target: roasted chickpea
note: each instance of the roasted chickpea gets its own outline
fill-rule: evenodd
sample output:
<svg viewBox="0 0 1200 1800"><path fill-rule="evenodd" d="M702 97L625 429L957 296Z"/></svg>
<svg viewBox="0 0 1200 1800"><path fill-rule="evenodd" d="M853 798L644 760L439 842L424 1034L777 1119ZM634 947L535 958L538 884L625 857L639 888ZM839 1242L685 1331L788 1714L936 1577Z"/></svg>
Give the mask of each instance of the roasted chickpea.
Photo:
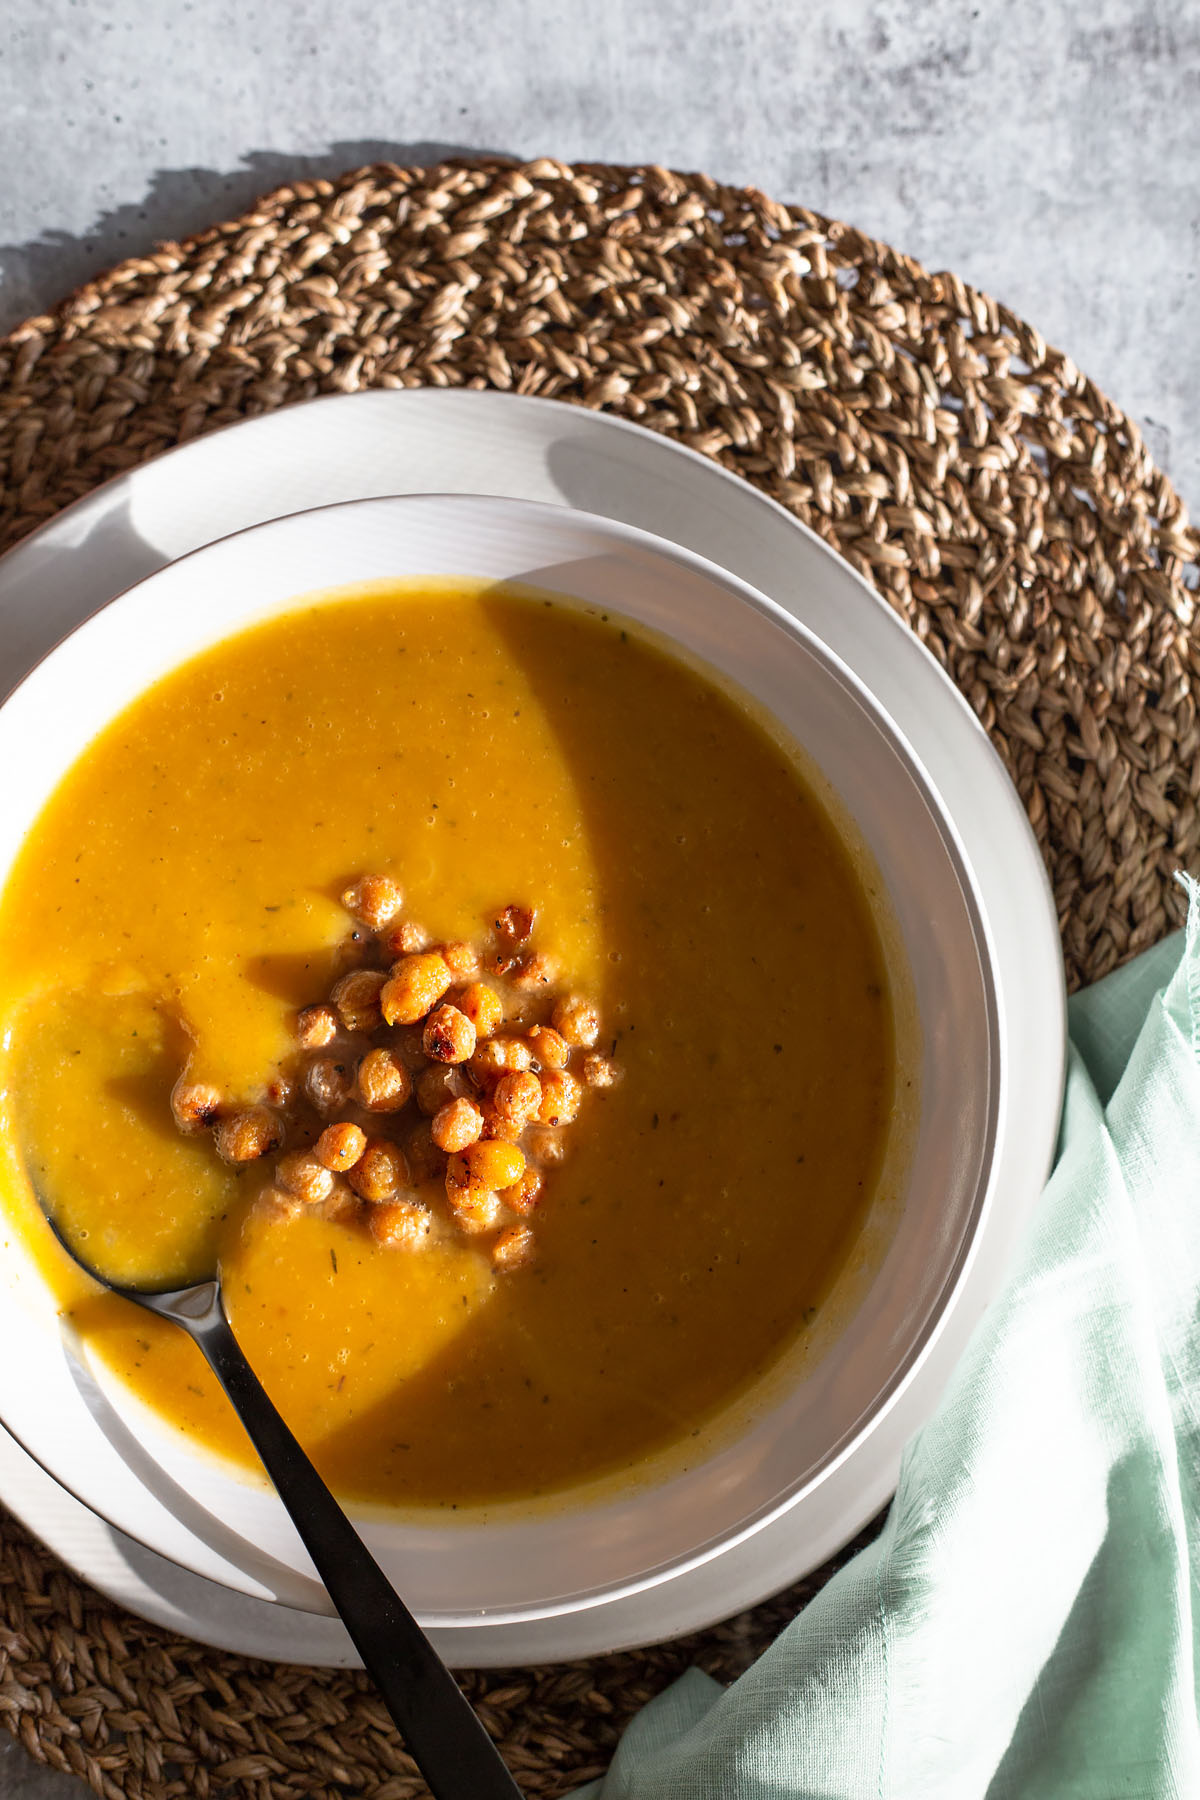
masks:
<svg viewBox="0 0 1200 1800"><path fill-rule="evenodd" d="M221 1158L231 1164L244 1164L255 1160L278 1148L282 1140L282 1130L278 1118L266 1107L256 1106L240 1110L219 1122L214 1133L214 1144Z"/></svg>
<svg viewBox="0 0 1200 1800"><path fill-rule="evenodd" d="M621 1072L617 1064L610 1058L599 1052L592 1051L583 1057L580 1066L581 1077L585 1085L596 1088L610 1088L620 1080Z"/></svg>
<svg viewBox="0 0 1200 1800"><path fill-rule="evenodd" d="M489 1037L503 1019L503 1007L500 999L493 989L481 982L473 982L463 990L457 999L457 1006L475 1026L478 1038Z"/></svg>
<svg viewBox="0 0 1200 1800"><path fill-rule="evenodd" d="M468 1098L458 1098L449 1101L438 1110L432 1119L431 1132L434 1143L444 1151L452 1153L460 1152L479 1139L483 1124L483 1114L478 1105Z"/></svg>
<svg viewBox="0 0 1200 1800"><path fill-rule="evenodd" d="M521 1179L525 1168L525 1155L515 1144L495 1140L478 1142L461 1153L461 1160L465 1165L471 1183L493 1190L503 1190L512 1186Z"/></svg>
<svg viewBox="0 0 1200 1800"><path fill-rule="evenodd" d="M542 1199L543 1179L541 1172L531 1165L527 1165L520 1181L505 1190L505 1202L510 1209L520 1215L528 1215L535 1211Z"/></svg>
<svg viewBox="0 0 1200 1800"><path fill-rule="evenodd" d="M368 1229L376 1242L385 1247L412 1250L423 1248L429 1237L432 1220L426 1208L412 1201L384 1201L371 1207L367 1220Z"/></svg>
<svg viewBox="0 0 1200 1800"><path fill-rule="evenodd" d="M470 1061L470 1069L473 1075L482 1082L489 1082L498 1078L505 1073L528 1069L532 1060L532 1052L528 1044L519 1039L511 1037L494 1037L478 1045Z"/></svg>
<svg viewBox="0 0 1200 1800"><path fill-rule="evenodd" d="M567 1151L565 1135L561 1130L541 1124L536 1124L527 1128L524 1139L528 1154L541 1164L548 1167L561 1163L565 1158Z"/></svg>
<svg viewBox="0 0 1200 1800"><path fill-rule="evenodd" d="M181 1077L172 1090L170 1102L173 1115L178 1128L185 1133L192 1134L212 1126L217 1122L222 1104L222 1095L216 1087L208 1083L189 1081Z"/></svg>
<svg viewBox="0 0 1200 1800"><path fill-rule="evenodd" d="M404 957L394 965L382 993L382 1013L389 1025L412 1024L425 1017L443 996L451 984L450 971L440 954L429 952Z"/></svg>
<svg viewBox="0 0 1200 1800"><path fill-rule="evenodd" d="M264 1090L265 1102L272 1107L285 1108L289 1105L294 1095L295 1085L293 1078L279 1070L267 1083Z"/></svg>
<svg viewBox="0 0 1200 1800"><path fill-rule="evenodd" d="M562 1036L552 1028L544 1025L532 1028L527 1034L534 1059L544 1069L561 1069L566 1067L570 1057L570 1047Z"/></svg>
<svg viewBox="0 0 1200 1800"><path fill-rule="evenodd" d="M466 1094L467 1090L466 1078L457 1066L436 1063L425 1068L417 1078L415 1091L419 1109L428 1117L433 1117L447 1103Z"/></svg>
<svg viewBox="0 0 1200 1800"><path fill-rule="evenodd" d="M446 1167L445 1184L447 1198L456 1222L466 1233L476 1233L493 1228L499 1221L502 1209L502 1201L494 1190L473 1176L466 1159L467 1152L450 1156Z"/></svg>
<svg viewBox="0 0 1200 1800"><path fill-rule="evenodd" d="M556 970L554 964L545 955L537 954L525 958L512 972L510 978L515 988L524 992L535 992L549 986L556 979Z"/></svg>
<svg viewBox="0 0 1200 1800"><path fill-rule="evenodd" d="M540 1123L551 1126L567 1124L574 1120L577 1115L582 1096L581 1085L568 1070L548 1070L540 1076L541 1096L537 1117Z"/></svg>
<svg viewBox="0 0 1200 1800"><path fill-rule="evenodd" d="M366 1135L358 1125L347 1122L331 1124L323 1130L314 1147L314 1154L323 1167L335 1173L345 1173L354 1166L364 1152L367 1142Z"/></svg>
<svg viewBox="0 0 1200 1800"><path fill-rule="evenodd" d="M302 1008L297 1015L295 1025L296 1037L303 1048L313 1050L326 1047L336 1036L340 1027L340 1018L332 1005L318 1004Z"/></svg>
<svg viewBox="0 0 1200 1800"><path fill-rule="evenodd" d="M380 970L358 969L343 976L333 988L331 999L344 1028L349 1031L368 1032L377 1029L381 1021L381 997L387 978Z"/></svg>
<svg viewBox="0 0 1200 1800"><path fill-rule="evenodd" d="M359 1161L349 1171L347 1178L354 1191L363 1199L374 1202L389 1200L402 1188L407 1186L409 1177L406 1159L398 1146L388 1140L370 1139Z"/></svg>
<svg viewBox="0 0 1200 1800"><path fill-rule="evenodd" d="M520 958L515 950L502 946L489 952L483 959L483 966L486 972L497 977L508 977L518 965Z"/></svg>
<svg viewBox="0 0 1200 1800"><path fill-rule="evenodd" d="M534 1233L527 1225L512 1224L501 1231L492 1246L492 1263L497 1270L507 1272L523 1266L531 1260L535 1245Z"/></svg>
<svg viewBox="0 0 1200 1800"><path fill-rule="evenodd" d="M407 1134L404 1141L405 1150L413 1183L418 1184L438 1178L444 1174L446 1159L445 1153L434 1143L430 1122L425 1119Z"/></svg>
<svg viewBox="0 0 1200 1800"><path fill-rule="evenodd" d="M478 975L481 966L479 952L469 943L462 940L444 944L440 948L440 952L456 982L468 982Z"/></svg>
<svg viewBox="0 0 1200 1800"><path fill-rule="evenodd" d="M384 875L365 875L348 887L341 895L341 902L346 911L372 931L378 932L388 925L398 913L403 901L403 893L395 881Z"/></svg>
<svg viewBox="0 0 1200 1800"><path fill-rule="evenodd" d="M476 1033L474 1025L456 1006L443 1004L430 1013L426 1021L423 1039L424 1052L434 1060L449 1064L462 1064L473 1055L476 1045Z"/></svg>
<svg viewBox="0 0 1200 1800"><path fill-rule="evenodd" d="M524 943L532 933L536 911L530 907L510 904L490 921L498 938L504 943L510 945Z"/></svg>
<svg viewBox="0 0 1200 1800"><path fill-rule="evenodd" d="M351 1226L358 1223L363 1212L370 1210L359 1197L343 1184L337 1183L329 1198L320 1204L320 1214L328 1221Z"/></svg>
<svg viewBox="0 0 1200 1800"><path fill-rule="evenodd" d="M296 1151L280 1158L276 1168L276 1179L279 1185L307 1205L328 1199L334 1189L334 1175L315 1155L307 1151Z"/></svg>
<svg viewBox="0 0 1200 1800"><path fill-rule="evenodd" d="M569 996L558 999L553 1009L552 1025L571 1046L590 1047L595 1043L600 1024L598 1009L580 996Z"/></svg>
<svg viewBox="0 0 1200 1800"><path fill-rule="evenodd" d="M484 1097L481 1108L482 1123L481 1138L486 1141L499 1140L514 1143L519 1140L524 1129L523 1125L498 1112L493 1105L490 1097Z"/></svg>
<svg viewBox="0 0 1200 1800"><path fill-rule="evenodd" d="M378 1047L368 1052L359 1064L355 1080L356 1095L363 1107L372 1112L395 1112L405 1105L413 1089L408 1070L392 1050Z"/></svg>
<svg viewBox="0 0 1200 1800"><path fill-rule="evenodd" d="M346 1102L350 1093L351 1076L347 1065L330 1057L318 1057L311 1062L305 1072L303 1080L304 1092L310 1103L318 1112L326 1116L340 1109Z"/></svg>
<svg viewBox="0 0 1200 1800"><path fill-rule="evenodd" d="M272 1215L282 1219L290 1219L299 1215L304 1209L304 1204L297 1196L274 1184L269 1184L262 1189L257 1197L257 1204Z"/></svg>
<svg viewBox="0 0 1200 1800"><path fill-rule="evenodd" d="M449 1203L455 1222L463 1232L472 1235L494 1229L501 1219L502 1201L495 1192L471 1184L448 1192Z"/></svg>
<svg viewBox="0 0 1200 1800"><path fill-rule="evenodd" d="M527 1070L509 1072L500 1077L490 1095L491 1106L499 1116L520 1129L538 1115L543 1099L543 1089L538 1076Z"/></svg>
<svg viewBox="0 0 1200 1800"><path fill-rule="evenodd" d="M380 943L387 954L394 959L424 951L429 947L429 936L423 927L411 920L395 921L380 934Z"/></svg>

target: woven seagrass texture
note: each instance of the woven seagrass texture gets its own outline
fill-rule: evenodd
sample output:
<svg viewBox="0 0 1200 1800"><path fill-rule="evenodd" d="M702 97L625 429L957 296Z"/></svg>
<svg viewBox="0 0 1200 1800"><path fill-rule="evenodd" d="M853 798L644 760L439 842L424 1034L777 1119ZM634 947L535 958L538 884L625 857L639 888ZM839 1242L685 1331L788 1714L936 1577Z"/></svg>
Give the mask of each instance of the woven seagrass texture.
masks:
<svg viewBox="0 0 1200 1800"><path fill-rule="evenodd" d="M277 190L240 219L123 264L0 342L0 549L105 479L201 432L299 399L373 386L486 385L609 410L680 440L747 478L815 529L879 589L942 662L987 727L1025 802L1053 884L1071 985L1095 979L1162 935L1183 913L1172 873L1199 860L1200 740L1191 685L1198 666L1196 533L1130 420L1030 326L952 274L931 272L849 227L696 174L492 159L407 170L385 165ZM0 1545L0 1715L37 1757L85 1775L99 1794L157 1799L228 1791L262 1800L354 1794L401 1800L424 1791L362 1677L249 1664L132 1620L79 1584L13 1523ZM831 1572L832 1565L781 1599L685 1644L551 1670L471 1677L469 1690L529 1794L561 1795L604 1765L623 1721L690 1660L733 1676Z"/></svg>

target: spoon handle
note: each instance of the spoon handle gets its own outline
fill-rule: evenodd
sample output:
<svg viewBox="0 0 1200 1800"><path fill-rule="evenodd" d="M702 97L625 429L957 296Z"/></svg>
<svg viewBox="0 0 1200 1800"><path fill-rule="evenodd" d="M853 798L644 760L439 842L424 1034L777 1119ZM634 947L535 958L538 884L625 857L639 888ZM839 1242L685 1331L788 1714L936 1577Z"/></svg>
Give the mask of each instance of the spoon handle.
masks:
<svg viewBox="0 0 1200 1800"><path fill-rule="evenodd" d="M522 1800L519 1791L488 1734L425 1634L400 1599L266 1393L244 1355L218 1302L199 1320L172 1313L196 1341L244 1425L362 1659L436 1800Z"/></svg>

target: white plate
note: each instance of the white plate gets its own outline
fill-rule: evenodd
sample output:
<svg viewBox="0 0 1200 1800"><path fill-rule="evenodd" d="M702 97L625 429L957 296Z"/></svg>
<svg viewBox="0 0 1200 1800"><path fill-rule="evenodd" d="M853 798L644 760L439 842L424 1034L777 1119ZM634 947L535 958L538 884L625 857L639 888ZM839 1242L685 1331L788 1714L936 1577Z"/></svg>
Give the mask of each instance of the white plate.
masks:
<svg viewBox="0 0 1200 1800"><path fill-rule="evenodd" d="M782 1519L714 1560L658 1587L554 1619L459 1625L437 1634L441 1652L460 1667L579 1656L687 1631L759 1599L825 1559L870 1518L893 1489L902 1444L930 1410L975 1320L998 1284L1010 1246L1040 1186L1052 1153L1062 1076L1064 1015L1057 933L1049 892L1019 801L974 716L908 630L842 562L774 505L716 466L646 432L594 413L510 396L425 390L331 398L236 426L119 479L59 517L0 564L0 607L7 626L0 675L15 681L49 645L116 592L180 554L240 526L329 501L408 491L490 492L566 503L656 530L739 574L792 610L856 670L910 738L945 799L982 889L995 956L1001 1029L1010 1070L992 1203L956 1303L924 1357L867 1439ZM260 1589L278 1600L235 1597L122 1540L28 1464L15 1447L0 1459L0 1495L91 1581L135 1609L228 1648L315 1662L354 1660L339 1625L315 1614L324 1596L266 1577ZM220 1581L230 1579L229 1556L200 1541L187 1545L187 1561Z"/></svg>

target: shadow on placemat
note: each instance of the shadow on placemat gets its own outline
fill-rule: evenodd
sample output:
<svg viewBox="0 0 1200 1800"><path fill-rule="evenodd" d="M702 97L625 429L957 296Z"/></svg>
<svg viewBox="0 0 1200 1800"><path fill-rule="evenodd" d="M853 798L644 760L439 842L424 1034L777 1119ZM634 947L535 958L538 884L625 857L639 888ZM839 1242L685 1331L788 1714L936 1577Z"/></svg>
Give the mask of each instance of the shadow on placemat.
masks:
<svg viewBox="0 0 1200 1800"><path fill-rule="evenodd" d="M250 151L230 171L195 167L157 170L142 200L100 212L87 232L47 231L21 243L0 243L5 279L0 294L0 331L10 329L20 318L47 305L95 276L111 255L145 257L161 242L204 230L215 217L239 213L278 182L338 178L347 168L385 163L424 168L454 158L502 155L466 146L427 142L400 143L382 140L342 141L317 154L267 150Z"/></svg>
<svg viewBox="0 0 1200 1800"><path fill-rule="evenodd" d="M672 436L753 482L834 546L910 624L965 694L1015 778L1052 880L1071 986L1096 979L1181 921L1174 869L1197 863L1200 742L1195 713L1197 540L1183 507L1129 419L1030 326L950 273L934 273L849 227L696 174L490 158L404 169L385 162L332 179L305 171L233 221L129 260L0 342L0 549L106 479L191 436L296 400L371 387L472 385L546 396L606 410ZM356 1792L396 1800L422 1791L380 1705L362 1678L254 1664L172 1638L95 1598L13 1525L4 1535L0 1712L36 1756L88 1775L99 1791L150 1799L232 1783L253 1800ZM468 1686L529 1794L560 1795L600 1770L628 1716L692 1660L723 1678L736 1674L831 1573L831 1565L774 1602L684 1643L544 1671L470 1677Z"/></svg>

